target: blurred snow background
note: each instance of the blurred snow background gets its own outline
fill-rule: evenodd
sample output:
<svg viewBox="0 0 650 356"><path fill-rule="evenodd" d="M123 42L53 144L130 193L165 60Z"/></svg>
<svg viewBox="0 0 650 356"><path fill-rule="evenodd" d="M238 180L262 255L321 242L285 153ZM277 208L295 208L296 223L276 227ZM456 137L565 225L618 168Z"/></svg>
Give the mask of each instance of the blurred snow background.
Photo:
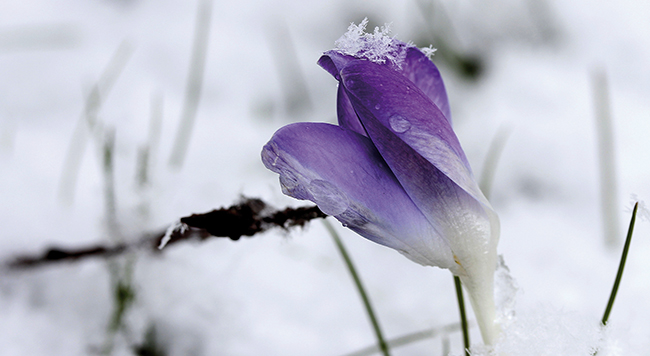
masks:
<svg viewBox="0 0 650 356"><path fill-rule="evenodd" d="M615 206L621 239L626 232L634 194L644 200L650 196L650 25L650 3L638 0L613 2L524 0L472 1L237 1L105 0L56 2L33 0L0 3L0 260L4 264L19 254L37 254L52 246L79 247L133 239L168 226L179 217L233 204L242 195L262 198L278 207L307 205L282 196L275 174L265 170L259 159L260 149L278 127L293 121L335 121L335 81L314 63L352 23L368 17L372 28L388 22L397 38L439 48L434 60L440 67L448 87L456 131L478 177L492 140L502 132L509 132L495 175L491 198L503 224L499 249L519 286L516 311L529 333L511 351L533 355L584 354L601 336L594 331L602 315L618 265L621 243L610 249L604 241L600 203L594 73L605 72L613 123L618 197ZM221 238L172 246L159 255L145 252L108 261L93 259L30 270L0 269L0 355L156 354L172 355L342 355L373 345L374 338L359 298L331 240L319 221L301 231L268 233L236 242ZM417 266L393 251L373 244L338 226L364 280L388 339L459 322L452 278L447 271ZM650 247L648 222L639 221L621 288L605 336L603 354L642 355L650 348ZM186 156L181 166L169 164L186 99L197 21L207 25L204 71L198 66L200 98ZM462 350L460 332L452 332L395 349L394 355L442 355L447 347L457 355ZM116 286L123 285L122 301L130 300L117 328L109 326L115 314ZM138 181L143 148L150 147L147 182ZM105 169L105 148L111 146L112 169ZM96 121L92 134L84 131L89 116ZM472 328L472 341L479 343L478 329ZM538 346L523 353L520 345ZM68 162L79 159L78 169Z"/></svg>

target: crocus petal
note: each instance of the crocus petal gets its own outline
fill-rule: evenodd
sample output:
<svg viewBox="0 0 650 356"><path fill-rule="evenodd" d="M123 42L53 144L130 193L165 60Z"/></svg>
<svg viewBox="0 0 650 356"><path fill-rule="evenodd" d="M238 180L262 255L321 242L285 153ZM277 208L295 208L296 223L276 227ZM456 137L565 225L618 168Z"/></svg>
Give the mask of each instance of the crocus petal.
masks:
<svg viewBox="0 0 650 356"><path fill-rule="evenodd" d="M313 201L326 213L335 217L348 227L368 239L397 250L418 263L446 268L456 268L452 253L445 239L440 236L408 196L369 139L345 128L323 123L296 123L279 129L263 150L262 158L266 167L279 174L284 193L293 197Z"/></svg>
<svg viewBox="0 0 650 356"><path fill-rule="evenodd" d="M474 180L466 158L448 120L436 105L407 79L389 68L374 63L358 61L350 63L341 72L342 83L360 120L373 143L410 197L441 236L445 237L461 270L451 270L461 277L470 295L485 340L493 340L496 334L491 323L494 319L493 296L493 275L496 264L496 245L499 234L499 220Z"/></svg>
<svg viewBox="0 0 650 356"><path fill-rule="evenodd" d="M384 64L407 78L427 96L443 113L443 114L451 124L451 113L448 98L440 72L436 66L423 52L416 48L400 42L402 46L406 47L406 55L404 61L396 65L393 63ZM343 54L335 50L332 50L324 53L319 60L318 64L338 80L340 81L340 71L352 62L360 59L356 58L352 56ZM342 118L339 114L339 122Z"/></svg>
<svg viewBox="0 0 650 356"><path fill-rule="evenodd" d="M481 203L453 181L444 173L412 148L390 129L385 126L363 107L358 107L358 113L372 141L413 202L415 203L439 234L446 237L456 257L464 268L472 268L468 264L474 264L474 253L485 246L489 245L490 232L490 219ZM477 248L467 248L474 244Z"/></svg>
<svg viewBox="0 0 650 356"><path fill-rule="evenodd" d="M337 93L337 110L338 122L339 126L349 129L355 132L367 137L367 134L356 113L353 107L347 94L342 85L339 85Z"/></svg>
<svg viewBox="0 0 650 356"><path fill-rule="evenodd" d="M343 54L335 50L325 52L319 59L317 63L320 66L333 76L335 79L340 81L340 77L339 73L350 61L357 60L355 57L348 55Z"/></svg>
<svg viewBox="0 0 650 356"><path fill-rule="evenodd" d="M364 129L355 112L346 93L339 84L337 95L337 114L339 126L344 127L365 136L367 136ZM318 64L338 80L340 81L340 70L352 61L357 61L360 60L351 56L342 54L336 51L328 51L319 59Z"/></svg>
<svg viewBox="0 0 650 356"><path fill-rule="evenodd" d="M460 187L479 201L487 203L484 197L473 178L469 164L457 138L445 116L427 97L406 78L387 67L366 61L353 61L341 71L342 82L351 101L366 130L369 130L361 114L362 109L366 117L378 120L380 125L386 128L393 134L445 174ZM385 147L385 151L390 151L390 147ZM378 147L383 156L382 149Z"/></svg>
<svg viewBox="0 0 650 356"><path fill-rule="evenodd" d="M451 113L447 95L441 75L437 67L423 52L416 48L410 46L407 50L406 58L404 62L401 66L400 72L417 86L426 96L430 98L433 102L442 112L451 124Z"/></svg>

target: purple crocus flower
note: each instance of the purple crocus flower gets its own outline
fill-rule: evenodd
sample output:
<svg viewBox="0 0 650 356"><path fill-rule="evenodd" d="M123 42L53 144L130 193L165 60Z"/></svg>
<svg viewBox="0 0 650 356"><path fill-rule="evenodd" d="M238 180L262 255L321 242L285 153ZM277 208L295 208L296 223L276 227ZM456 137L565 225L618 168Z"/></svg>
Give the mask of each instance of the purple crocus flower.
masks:
<svg viewBox="0 0 650 356"><path fill-rule="evenodd" d="M267 168L279 174L283 192L294 198L313 201L324 212L367 239L396 250L419 264L449 269L454 274L460 277L469 294L485 344L492 344L498 336L498 327L495 323L493 285L499 229L498 217L474 180L468 161L452 128L447 95L438 69L421 50L387 36L376 29L374 34L365 34L365 21L358 26L352 25L349 32L338 41L339 48L325 53L317 63L339 81L337 103L338 126L324 123L294 123L279 129L263 148L262 159Z"/></svg>

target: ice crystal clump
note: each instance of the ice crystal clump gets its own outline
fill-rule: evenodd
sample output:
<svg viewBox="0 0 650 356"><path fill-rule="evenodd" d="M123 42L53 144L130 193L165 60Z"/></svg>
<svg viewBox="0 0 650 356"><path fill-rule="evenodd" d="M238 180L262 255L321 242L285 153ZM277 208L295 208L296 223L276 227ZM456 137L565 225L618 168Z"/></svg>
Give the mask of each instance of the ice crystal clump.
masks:
<svg viewBox="0 0 650 356"><path fill-rule="evenodd" d="M515 317L515 301L518 289L517 283L511 275L509 269L505 263L503 256L499 254L497 269L495 275L495 301L498 311L498 316L497 316L499 324L505 325L512 321Z"/></svg>
<svg viewBox="0 0 650 356"><path fill-rule="evenodd" d="M557 310L545 305L539 305L533 310L519 310L514 320L503 328L500 339L493 347L472 346L472 356L534 355L539 356L591 356L598 350L598 356L612 356L619 355L616 351L615 345L605 340L603 332L596 320L562 310Z"/></svg>
<svg viewBox="0 0 650 356"><path fill-rule="evenodd" d="M430 59L432 58L437 50L437 49L431 45L428 47L424 47L420 48L421 53L422 52Z"/></svg>
<svg viewBox="0 0 650 356"><path fill-rule="evenodd" d="M631 194L630 198L631 202L628 208L625 209L626 213L632 214L633 209L635 204L638 203L637 216L642 221L650 221L650 210L645 203L639 196L635 194Z"/></svg>
<svg viewBox="0 0 650 356"><path fill-rule="evenodd" d="M375 26L374 33L369 33L365 32L369 20L366 17L359 25L351 24L348 28L348 32L336 41L336 50L341 53L359 58L365 58L373 62L381 63L391 62L400 68L406 56L406 49L414 46L410 43L405 44L389 36L391 31L389 23L380 28Z"/></svg>

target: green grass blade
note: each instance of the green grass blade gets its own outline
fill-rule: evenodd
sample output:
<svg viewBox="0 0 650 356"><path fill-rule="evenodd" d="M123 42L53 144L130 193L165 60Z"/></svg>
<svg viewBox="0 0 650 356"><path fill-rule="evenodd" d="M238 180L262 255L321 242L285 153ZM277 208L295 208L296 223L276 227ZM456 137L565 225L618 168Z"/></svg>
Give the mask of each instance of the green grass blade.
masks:
<svg viewBox="0 0 650 356"><path fill-rule="evenodd" d="M188 78L181 118L169 161L169 165L173 168L180 169L184 162L190 139L197 113L203 85L205 66L207 58L211 19L212 15L212 0L201 0L198 7L193 47L191 58Z"/></svg>
<svg viewBox="0 0 650 356"><path fill-rule="evenodd" d="M595 114L597 134L601 199L601 206L604 234L606 245L611 248L617 246L620 240L618 236L619 226L618 214L615 209L618 200L617 191L617 184L614 136L607 77L605 71L601 70L594 70L592 75L593 91L595 107Z"/></svg>
<svg viewBox="0 0 650 356"><path fill-rule="evenodd" d="M633 232L638 208L638 201L634 206L630 223L627 234L619 266L616 277L608 303L604 314L601 322L603 326L607 324L610 313L613 306L620 283L625 265L628 253Z"/></svg>
<svg viewBox="0 0 650 356"><path fill-rule="evenodd" d="M454 276L454 280L455 286L458 302L460 314L462 332L463 336L464 352L465 356L470 356L469 350L470 346L469 334L468 329L468 325L466 315L463 295L461 282L459 276Z"/></svg>
<svg viewBox="0 0 650 356"><path fill-rule="evenodd" d="M377 339L378 346L384 356L390 356L389 347L383 336L378 320L375 314L369 298L355 267L343 243L338 234L332 225L328 220L324 219L323 222L326 228L332 237L350 273L356 287L362 299L365 308L372 325L375 334Z"/></svg>
<svg viewBox="0 0 650 356"><path fill-rule="evenodd" d="M134 49L127 41L123 41L116 50L97 82L91 87L86 99L82 115L75 128L65 157L59 189L59 195L63 202L70 204L74 201L74 192L82 160L86 147L88 135L97 140L97 145L101 147L103 138L101 128L103 124L98 115L102 105L114 86L134 51Z"/></svg>
<svg viewBox="0 0 650 356"><path fill-rule="evenodd" d="M443 346L448 340L448 335L461 329L460 324L457 323L453 324L449 324L444 326L418 331L395 337L386 341L390 348L394 350L399 347L409 345L413 343L441 336L443 340ZM370 356L375 354L380 350L375 344L344 355L345 356ZM448 351L443 353L443 355L449 355Z"/></svg>
<svg viewBox="0 0 650 356"><path fill-rule="evenodd" d="M511 131L510 127L502 126L496 133L491 142L487 153L485 159L482 172L480 177L479 186L487 199L490 199L493 182L499 160L500 159L507 140L510 135Z"/></svg>

